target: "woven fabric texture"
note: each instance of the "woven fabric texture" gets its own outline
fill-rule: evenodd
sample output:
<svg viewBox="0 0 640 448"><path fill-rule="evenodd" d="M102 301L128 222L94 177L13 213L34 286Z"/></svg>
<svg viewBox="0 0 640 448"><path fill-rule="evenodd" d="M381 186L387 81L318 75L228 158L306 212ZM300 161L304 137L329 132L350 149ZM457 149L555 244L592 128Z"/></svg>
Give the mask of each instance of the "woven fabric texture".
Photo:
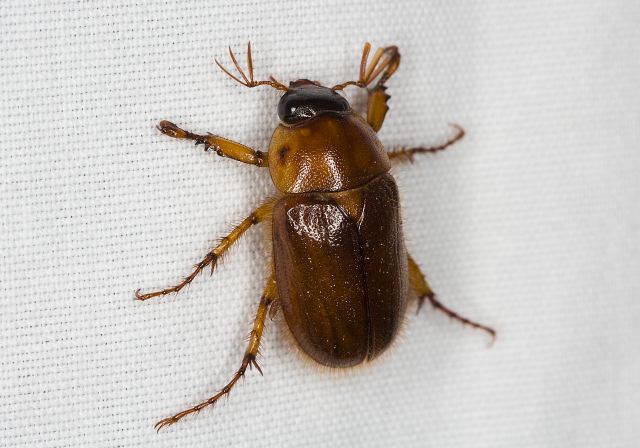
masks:
<svg viewBox="0 0 640 448"><path fill-rule="evenodd" d="M635 447L640 439L640 212L640 3L634 0L453 1L239 2L89 2L77 0L4 0L0 5L0 336L0 447L418 446L423 447ZM379 136L386 146L437 144L451 135L450 122L463 124L468 136L452 149L392 169L400 188L407 246L426 273L441 300L464 315L495 327L500 334L492 348L486 335L463 326L426 307L417 317L411 305L404 331L391 352L373 365L339 373L317 368L300 358L281 325L269 321L260 360L265 376L251 371L226 401L156 435L153 423L213 395L239 367L270 259L262 230L254 229L233 248L213 277L204 274L182 293L141 303L133 300L133 290L166 287L185 275L216 241L274 190L267 171L223 159L186 143L162 136L153 126L166 118L194 131L212 132L264 150L276 123L277 92L267 88L243 89L214 66L214 56L229 62L225 47L232 44L243 61L246 42L252 41L256 75L286 81L307 77L332 85L356 77L363 42L400 46L403 63L389 83L390 111ZM357 105L364 104L363 92L348 92Z"/></svg>

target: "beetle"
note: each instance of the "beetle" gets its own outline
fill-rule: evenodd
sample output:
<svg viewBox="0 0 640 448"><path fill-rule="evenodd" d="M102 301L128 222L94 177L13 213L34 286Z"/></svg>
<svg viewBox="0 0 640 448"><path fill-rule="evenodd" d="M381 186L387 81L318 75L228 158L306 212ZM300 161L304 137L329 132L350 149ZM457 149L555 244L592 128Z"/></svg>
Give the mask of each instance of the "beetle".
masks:
<svg viewBox="0 0 640 448"><path fill-rule="evenodd" d="M201 135L187 131L168 121L160 121L159 132L174 138L194 141L221 156L268 169L278 193L258 207L211 250L180 283L166 289L143 294L138 290L134 295L140 300L177 293L208 267L213 271L217 262L246 231L260 223L271 226L272 252L271 272L260 301L246 351L239 369L222 389L206 401L157 423L158 430L210 405L229 393L248 368L254 367L262 374L256 359L267 316L274 317L281 309L287 326L300 350L317 363L333 368L348 368L375 359L388 348L399 332L411 291L418 297L418 311L426 299L436 309L463 323L485 331L495 338L495 330L461 316L439 302L417 264L407 252L402 233L398 189L389 171L394 161L412 161L414 155L441 152L464 137L463 129L455 124L456 135L441 145L429 147L404 147L387 152L377 136L388 110L386 83L400 65L400 54L396 46L378 48L369 62L370 44L366 42L362 54L358 79L329 87L307 79L292 81L288 87L271 77L267 80L254 80L250 42L247 48L248 77L229 46L229 55L240 77L233 74L216 60L216 64L233 80L248 88L265 85L283 92L277 107L279 120L266 153L213 134ZM368 103L365 117L353 110L346 98L339 93L348 85L367 89Z"/></svg>

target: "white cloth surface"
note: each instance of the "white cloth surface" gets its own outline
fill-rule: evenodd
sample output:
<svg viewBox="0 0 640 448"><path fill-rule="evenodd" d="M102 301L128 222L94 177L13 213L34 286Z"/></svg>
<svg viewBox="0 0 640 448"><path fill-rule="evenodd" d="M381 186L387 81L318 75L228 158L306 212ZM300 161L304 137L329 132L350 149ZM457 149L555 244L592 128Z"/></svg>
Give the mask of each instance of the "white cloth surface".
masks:
<svg viewBox="0 0 640 448"><path fill-rule="evenodd" d="M0 447L420 446L441 447L635 447L640 439L640 219L640 26L640 3L634 0L512 2L417 1L293 2L85 2L77 0L3 1L0 7L0 211ZM267 88L248 90L228 79L213 64L214 55L228 62L225 46L232 44L243 60L246 41L252 40L256 75L286 81L306 77L333 84L356 77L362 44L398 45L404 59L389 85L390 111L379 138L388 146L439 143L452 132L447 123L462 123L468 136L453 149L393 169L400 188L407 245L444 303L470 317L498 328L498 342L489 349L487 337L426 308L420 316L409 311L404 333L389 355L373 365L337 374L304 363L288 343L283 328L269 321L261 360L264 376L251 371L226 401L156 435L153 423L204 399L221 387L238 367L265 278L268 257L261 230L253 230L231 252L212 278L204 274L181 294L141 303L133 300L133 290L168 286L186 274L220 236L274 190L267 172L224 159L159 134L153 127L166 118L197 132L210 131L264 150L276 121L277 92Z"/></svg>

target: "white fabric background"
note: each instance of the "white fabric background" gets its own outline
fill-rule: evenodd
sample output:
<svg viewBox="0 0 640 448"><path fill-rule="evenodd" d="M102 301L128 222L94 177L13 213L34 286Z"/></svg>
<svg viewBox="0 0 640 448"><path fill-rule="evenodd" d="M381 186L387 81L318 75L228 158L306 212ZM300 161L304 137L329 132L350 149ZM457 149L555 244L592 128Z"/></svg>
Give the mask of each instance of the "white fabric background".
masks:
<svg viewBox="0 0 640 448"><path fill-rule="evenodd" d="M640 3L634 0L548 1L310 2L160 2L4 1L0 7L0 208L2 212L0 245L0 446L14 447L317 446L552 447L633 447L640 437L639 167L640 119ZM252 371L228 400L157 435L153 423L209 396L228 380L239 364L262 287L267 258L260 231L254 231L237 246L212 278L203 275L179 296L135 303L132 291L167 286L185 274L221 235L273 190L267 172L219 158L158 134L153 125L167 118L196 131L211 131L264 150L276 121L277 94L269 89L241 89L212 65L231 43L241 54L251 38L257 74L287 81L306 76L331 84L355 77L363 41L401 47L402 66L390 83L391 110L380 136L386 145L437 143L451 133L447 122L462 123L469 135L454 149L393 170L401 189L408 246L446 304L499 330L499 341L489 350L485 335L454 323L426 307L424 315L409 314L407 329L391 354L375 365L344 374L330 373L301 361L276 325L268 326L263 351L264 378Z"/></svg>

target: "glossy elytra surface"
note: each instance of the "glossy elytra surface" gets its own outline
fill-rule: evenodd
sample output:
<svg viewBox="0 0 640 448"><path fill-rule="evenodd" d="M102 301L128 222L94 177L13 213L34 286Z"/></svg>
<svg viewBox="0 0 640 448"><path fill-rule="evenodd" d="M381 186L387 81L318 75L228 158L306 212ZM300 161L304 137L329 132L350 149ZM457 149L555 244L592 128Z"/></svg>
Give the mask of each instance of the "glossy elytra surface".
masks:
<svg viewBox="0 0 640 448"><path fill-rule="evenodd" d="M285 195L275 206L273 213L273 241L275 270L282 309L288 326L301 349L318 363L332 367L350 367L375 358L386 349L395 337L404 318L409 283L406 251L404 245L398 205L398 192L394 179L388 174L382 174L361 187L337 193Z"/></svg>

